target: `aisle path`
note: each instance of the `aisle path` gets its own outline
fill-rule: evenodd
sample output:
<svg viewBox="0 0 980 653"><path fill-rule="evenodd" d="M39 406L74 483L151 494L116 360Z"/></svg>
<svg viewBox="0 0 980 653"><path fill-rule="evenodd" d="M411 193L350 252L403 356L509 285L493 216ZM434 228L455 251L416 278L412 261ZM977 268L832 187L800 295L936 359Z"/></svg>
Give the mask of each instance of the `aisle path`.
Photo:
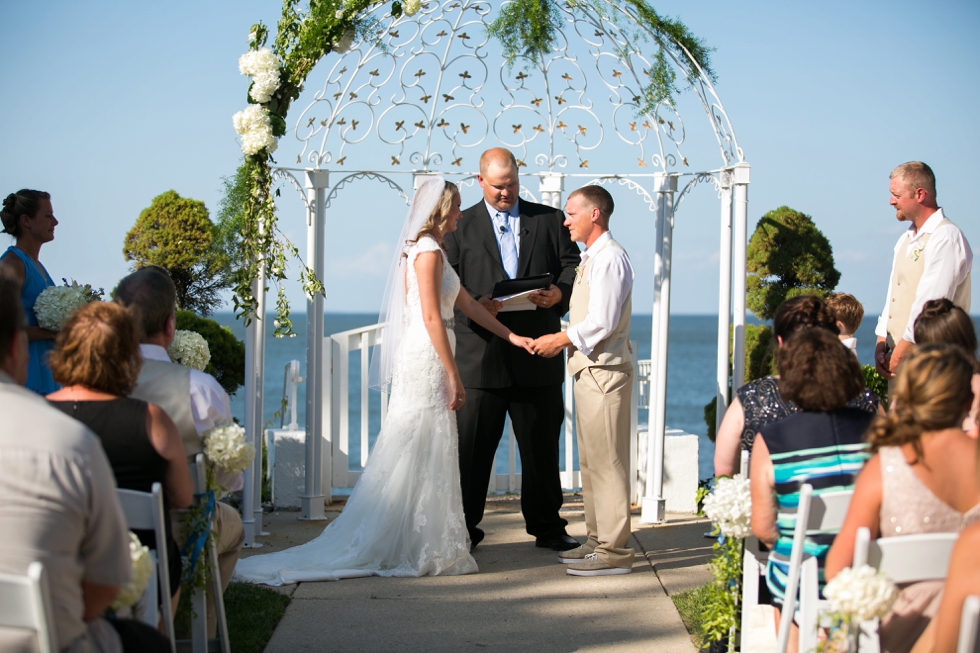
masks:
<svg viewBox="0 0 980 653"><path fill-rule="evenodd" d="M601 652L694 653L694 646L668 595L703 584L710 577L705 567L711 542L701 536L708 524L685 515L671 515L667 526L639 526L634 515L634 546L638 553L632 575L580 578L567 576L554 551L537 548L524 532L518 497L491 500L483 526L488 536L473 553L481 573L467 576L402 579L367 578L328 583L307 583L289 588L293 598L265 651L269 653L298 653L306 651L355 651L367 653L396 651L454 652L465 651ZM316 537L324 523L298 522L295 511L266 516L265 528L274 535L260 539L265 545L244 555L282 549ZM568 494L563 514L569 519L569 533L582 541L585 534L580 501ZM328 506L328 516L334 517L341 505Z"/></svg>

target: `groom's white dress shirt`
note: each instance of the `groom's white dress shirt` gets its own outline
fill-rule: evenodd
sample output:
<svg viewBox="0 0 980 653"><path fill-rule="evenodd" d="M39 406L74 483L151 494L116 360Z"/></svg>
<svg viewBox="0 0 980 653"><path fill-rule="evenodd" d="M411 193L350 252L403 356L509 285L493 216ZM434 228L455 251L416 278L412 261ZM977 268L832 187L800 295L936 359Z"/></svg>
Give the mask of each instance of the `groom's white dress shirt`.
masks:
<svg viewBox="0 0 980 653"><path fill-rule="evenodd" d="M568 328L567 335L572 344L586 356L590 355L596 346L613 332L619 323L622 307L627 295L631 290L634 278L634 270L625 251L618 247L604 247L605 243L612 239L611 232L607 231L582 253L579 269L583 269L589 259L593 259L588 271L589 277L588 281L591 291L589 295L588 314L582 322Z"/></svg>

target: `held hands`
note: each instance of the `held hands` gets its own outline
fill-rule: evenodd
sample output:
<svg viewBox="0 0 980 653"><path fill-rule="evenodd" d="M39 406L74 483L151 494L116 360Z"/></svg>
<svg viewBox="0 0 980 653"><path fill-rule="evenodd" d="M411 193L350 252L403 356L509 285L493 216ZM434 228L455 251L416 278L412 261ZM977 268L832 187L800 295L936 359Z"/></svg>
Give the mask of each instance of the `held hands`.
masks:
<svg viewBox="0 0 980 653"><path fill-rule="evenodd" d="M549 308L559 303L562 298L562 291L556 286L552 284L546 289L539 290L531 293L528 297L530 302L541 308Z"/></svg>
<svg viewBox="0 0 980 653"><path fill-rule="evenodd" d="M550 358L557 355L570 344L567 335L563 332L553 334L545 335L533 341L532 347L536 354L546 358Z"/></svg>
<svg viewBox="0 0 980 653"><path fill-rule="evenodd" d="M529 338L512 333L508 337L508 341L515 346L526 350L530 354L534 356L535 352L532 346L534 342L533 338Z"/></svg>
<svg viewBox="0 0 980 653"><path fill-rule="evenodd" d="M884 340L880 340L877 345L874 357L876 370L879 375L886 379L890 379L894 376L890 369L891 355Z"/></svg>

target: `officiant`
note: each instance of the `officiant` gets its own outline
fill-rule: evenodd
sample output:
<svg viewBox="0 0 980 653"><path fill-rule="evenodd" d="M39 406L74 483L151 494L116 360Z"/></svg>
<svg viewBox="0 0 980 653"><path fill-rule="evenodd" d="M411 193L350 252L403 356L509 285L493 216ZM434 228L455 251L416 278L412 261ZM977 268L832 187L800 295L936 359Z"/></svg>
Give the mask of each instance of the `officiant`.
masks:
<svg viewBox="0 0 980 653"><path fill-rule="evenodd" d="M559 551L575 548L580 544L565 532L567 521L559 516L563 496L560 483L558 445L563 418L563 356L546 360L509 345L455 311L456 360L466 393L466 402L457 414L461 482L466 525L474 548L485 536L478 526L483 518L495 452L503 432L506 415L510 415L520 454L522 468L521 504L528 534L535 536L536 545ZM520 200L518 167L514 155L504 148L493 148L482 154L478 179L484 198L463 212L456 231L446 235L443 246L465 290L516 334L534 338L560 330L560 319L567 311L580 250L572 241L561 210ZM554 283L530 295L534 310L498 312L502 305L490 297L494 287L500 281L551 273Z"/></svg>

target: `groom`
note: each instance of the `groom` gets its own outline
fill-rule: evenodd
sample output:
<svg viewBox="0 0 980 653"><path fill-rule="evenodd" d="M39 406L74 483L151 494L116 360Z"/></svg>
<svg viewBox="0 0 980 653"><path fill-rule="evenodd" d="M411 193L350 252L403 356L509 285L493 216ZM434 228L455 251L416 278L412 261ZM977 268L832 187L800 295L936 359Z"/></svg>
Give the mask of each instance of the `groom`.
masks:
<svg viewBox="0 0 980 653"><path fill-rule="evenodd" d="M527 532L536 538L536 545L560 551L576 548L579 543L565 533L566 521L558 515L563 498L560 484L558 446L563 415L563 358L547 360L511 346L455 311L456 360L466 393L466 402L457 413L461 483L467 530L474 548L485 536L478 526L483 517L495 454L508 413L513 425L522 463L521 504ZM494 147L481 155L479 180L484 199L463 212L456 231L445 235L444 244L449 260L466 291L516 334L533 338L560 330L560 317L566 312L580 252L571 240L561 210L519 200L518 166L511 151ZM498 313L501 304L490 298L495 282L535 275L552 273L554 284L530 296L536 310Z"/></svg>

